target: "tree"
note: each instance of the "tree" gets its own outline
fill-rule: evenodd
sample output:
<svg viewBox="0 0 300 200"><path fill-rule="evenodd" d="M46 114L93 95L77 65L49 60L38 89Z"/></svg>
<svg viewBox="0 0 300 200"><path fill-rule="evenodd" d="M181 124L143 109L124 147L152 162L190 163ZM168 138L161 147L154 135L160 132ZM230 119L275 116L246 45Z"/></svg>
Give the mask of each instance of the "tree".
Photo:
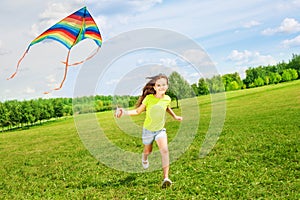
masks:
<svg viewBox="0 0 300 200"><path fill-rule="evenodd" d="M174 93L173 92L173 91L169 89L168 91L167 89L166 95L167 93L168 97L169 95L172 100L176 100L176 108L179 108L178 96Z"/></svg>
<svg viewBox="0 0 300 200"><path fill-rule="evenodd" d="M235 90L241 89L241 88L243 85L243 83L238 73L236 72L237 73L230 74L226 74L222 76L222 80L226 91Z"/></svg>
<svg viewBox="0 0 300 200"><path fill-rule="evenodd" d="M40 112L39 118L40 122L43 120L47 120L54 116L54 110L53 105L49 102L51 101L42 101L44 100L40 98L39 100L38 98L38 105Z"/></svg>
<svg viewBox="0 0 300 200"><path fill-rule="evenodd" d="M290 73L291 73L292 80L296 80L298 77L298 75L297 70L294 69L290 69Z"/></svg>
<svg viewBox="0 0 300 200"><path fill-rule="evenodd" d="M73 114L73 112L72 105L65 104L63 109L64 111L64 115L67 116L72 116Z"/></svg>
<svg viewBox="0 0 300 200"><path fill-rule="evenodd" d="M199 96L198 89L198 87L196 83L193 83L191 86L193 91L196 96Z"/></svg>
<svg viewBox="0 0 300 200"><path fill-rule="evenodd" d="M297 70L293 69L288 69L286 70L290 73L291 77L291 80L295 80L299 77L298 76Z"/></svg>
<svg viewBox="0 0 300 200"><path fill-rule="evenodd" d="M209 94L209 88L207 83L204 78L200 78L198 82L198 94L201 95L205 95Z"/></svg>
<svg viewBox="0 0 300 200"><path fill-rule="evenodd" d="M266 85L269 85L270 81L270 77L269 76L265 76L264 81Z"/></svg>
<svg viewBox="0 0 300 200"><path fill-rule="evenodd" d="M290 70L283 70L282 77L282 81L287 82L287 81L291 81L292 79L292 73L291 75Z"/></svg>
<svg viewBox="0 0 300 200"><path fill-rule="evenodd" d="M276 72L280 74L281 74L284 72L282 71L288 68L289 68L287 64L286 63L282 61L282 62L277 64L276 66L276 70L273 72L277 73Z"/></svg>
<svg viewBox="0 0 300 200"><path fill-rule="evenodd" d="M9 126L19 126L21 122L22 116L22 111L20 103L16 100L13 100L5 102L5 105L7 109L8 113Z"/></svg>
<svg viewBox="0 0 300 200"><path fill-rule="evenodd" d="M37 100L32 100L31 99L30 104L33 109L33 123L35 123L40 119L40 115L41 111L39 104Z"/></svg>
<svg viewBox="0 0 300 200"><path fill-rule="evenodd" d="M287 65L286 68L287 70L287 68L294 69L297 71L300 71L300 55L293 54L292 57L292 58Z"/></svg>
<svg viewBox="0 0 300 200"><path fill-rule="evenodd" d="M241 89L241 86L235 81L231 81L227 86L228 91L237 90Z"/></svg>
<svg viewBox="0 0 300 200"><path fill-rule="evenodd" d="M280 82L282 78L281 78L280 74L276 72L277 73L270 73L270 83L272 84L276 84Z"/></svg>
<svg viewBox="0 0 300 200"><path fill-rule="evenodd" d="M254 83L256 87L263 86L264 84L264 80L260 77L258 77L258 78L254 80Z"/></svg>
<svg viewBox="0 0 300 200"><path fill-rule="evenodd" d="M222 79L223 78L219 75L216 75L214 76L210 79L206 79L206 81L208 84L209 89L210 93L214 93L223 92L225 91L224 85Z"/></svg>
<svg viewBox="0 0 300 200"><path fill-rule="evenodd" d="M30 124L34 123L35 118L34 115L34 109L31 105L29 101L23 101L22 103L21 101L22 112L22 116L21 123L24 124Z"/></svg>
<svg viewBox="0 0 300 200"><path fill-rule="evenodd" d="M169 93L171 93L173 94L179 99L189 98L194 96L194 93L190 85L180 74L176 72L172 72L170 76L169 77Z"/></svg>
<svg viewBox="0 0 300 200"><path fill-rule="evenodd" d="M246 70L246 79L245 77L244 82L247 87L248 88L249 88L251 83L254 83L254 80L257 78L254 72L253 68L250 68Z"/></svg>
<svg viewBox="0 0 300 200"><path fill-rule="evenodd" d="M64 106L61 98L55 98L57 99L53 99L52 103L53 111L53 117L57 117L56 118L64 116Z"/></svg>
<svg viewBox="0 0 300 200"><path fill-rule="evenodd" d="M9 119L8 116L8 111L5 105L5 104L0 102L0 125L2 128L2 132L3 130L3 128L7 126L8 126Z"/></svg>

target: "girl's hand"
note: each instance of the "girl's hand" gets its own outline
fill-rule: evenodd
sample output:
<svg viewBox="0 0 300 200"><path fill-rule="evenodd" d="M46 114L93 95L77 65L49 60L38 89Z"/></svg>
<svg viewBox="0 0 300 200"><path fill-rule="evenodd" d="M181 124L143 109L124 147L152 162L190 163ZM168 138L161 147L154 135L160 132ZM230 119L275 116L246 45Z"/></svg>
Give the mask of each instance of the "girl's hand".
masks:
<svg viewBox="0 0 300 200"><path fill-rule="evenodd" d="M174 118L175 120L182 121L183 119L183 117L179 116L176 115Z"/></svg>
<svg viewBox="0 0 300 200"><path fill-rule="evenodd" d="M117 107L116 111L115 112L115 117L120 118L124 115L124 109L122 108Z"/></svg>

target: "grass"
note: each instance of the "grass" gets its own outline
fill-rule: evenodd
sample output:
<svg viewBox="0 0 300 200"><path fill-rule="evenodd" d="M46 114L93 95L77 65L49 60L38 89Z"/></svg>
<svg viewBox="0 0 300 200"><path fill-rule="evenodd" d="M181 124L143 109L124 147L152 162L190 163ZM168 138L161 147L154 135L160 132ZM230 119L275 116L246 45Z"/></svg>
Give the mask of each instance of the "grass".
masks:
<svg viewBox="0 0 300 200"><path fill-rule="evenodd" d="M200 111L200 124L194 139L182 156L171 164L170 177L174 183L171 188L165 190L159 189L162 178L162 170L153 170L147 173L132 173L116 170L105 165L94 158L84 146L77 132L73 118L66 119L25 130L0 134L0 199L300 199L300 123L300 81L291 82L246 90L226 92L226 117L223 129L218 141L210 153L204 158L199 159L199 152L209 126L211 109L209 96L199 97ZM142 145L139 137L135 137L139 130L131 135L124 134L120 129L113 118L110 112L96 114L104 133L116 146L129 151L138 153L142 152ZM167 128L170 143L176 138L180 124L168 118ZM131 118L139 127L142 123L143 115ZM190 116L195 116L196 108L183 106L181 108L190 109ZM185 120L188 125L194 119L187 116ZM181 101L182 105L189 104L189 100ZM177 114L185 110L174 109ZM154 161L154 157L150 157L150 166Z"/></svg>

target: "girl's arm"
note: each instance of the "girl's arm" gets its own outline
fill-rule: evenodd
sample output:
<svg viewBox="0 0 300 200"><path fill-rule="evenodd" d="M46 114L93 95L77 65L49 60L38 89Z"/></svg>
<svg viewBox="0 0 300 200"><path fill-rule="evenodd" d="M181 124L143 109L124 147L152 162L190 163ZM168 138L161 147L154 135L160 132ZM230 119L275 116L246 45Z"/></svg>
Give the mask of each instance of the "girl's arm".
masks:
<svg viewBox="0 0 300 200"><path fill-rule="evenodd" d="M126 112L123 114L131 116L138 115L144 111L145 111L146 106L143 104L142 103L139 107L133 110L124 111Z"/></svg>
<svg viewBox="0 0 300 200"><path fill-rule="evenodd" d="M166 111L176 120L181 121L183 120L183 117L179 116L177 116L171 108L171 107L168 106Z"/></svg>
<svg viewBox="0 0 300 200"><path fill-rule="evenodd" d="M122 109L122 114L120 116L116 116L120 118L121 117L124 115L132 116L137 115L138 115L144 111L145 111L146 106L143 104L141 104L138 108L131 110L126 111L122 108L118 108L121 109Z"/></svg>

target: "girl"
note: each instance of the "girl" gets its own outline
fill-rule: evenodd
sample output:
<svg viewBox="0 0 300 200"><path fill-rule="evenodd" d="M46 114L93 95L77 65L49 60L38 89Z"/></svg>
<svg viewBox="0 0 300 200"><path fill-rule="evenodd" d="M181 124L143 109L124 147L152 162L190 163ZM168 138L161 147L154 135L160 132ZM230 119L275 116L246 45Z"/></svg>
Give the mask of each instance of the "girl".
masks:
<svg viewBox="0 0 300 200"><path fill-rule="evenodd" d="M149 166L148 156L152 152L152 148L154 140L156 141L162 157L162 163L163 173L164 179L162 183L162 188L166 188L166 187L171 185L172 181L168 178L169 170L169 153L168 149L166 129L164 128L165 120L165 115L166 111L176 120L180 121L183 119L181 116L177 116L170 107L171 99L168 95L165 94L168 88L168 79L166 75L160 74L153 77L149 77L150 81L144 86L142 95L137 102L136 109L127 111L121 108L117 109L116 114L118 118L125 114L131 116L138 115L144 111L146 111L146 117L143 126L142 140L144 145L144 148L142 156L142 165L146 170Z"/></svg>

